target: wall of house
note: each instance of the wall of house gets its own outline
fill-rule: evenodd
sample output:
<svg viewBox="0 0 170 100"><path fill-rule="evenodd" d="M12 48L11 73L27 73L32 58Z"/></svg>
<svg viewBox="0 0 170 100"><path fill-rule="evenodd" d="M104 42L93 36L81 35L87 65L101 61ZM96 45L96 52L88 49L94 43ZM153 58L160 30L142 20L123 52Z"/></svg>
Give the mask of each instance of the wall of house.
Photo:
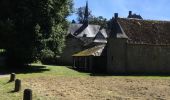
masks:
<svg viewBox="0 0 170 100"><path fill-rule="evenodd" d="M150 74L163 73L170 73L170 45L153 45L139 44L141 45L135 44L127 44L127 49L126 47L127 52L126 57L127 57L126 70L128 73L146 73Z"/></svg>
<svg viewBox="0 0 170 100"><path fill-rule="evenodd" d="M109 73L116 74L116 73L120 74L124 73L135 74L160 74L169 73L170 75L170 45L155 45L137 44L132 44L126 43L126 39L110 39L108 43L107 52L107 72Z"/></svg>
<svg viewBox="0 0 170 100"><path fill-rule="evenodd" d="M60 64L68 65L72 65L73 63L73 59L72 55L79 52L83 50L82 43L81 41L75 38L69 38L67 39L66 40L66 44L65 42L66 47L64 49L62 54L61 55L60 59L58 60Z"/></svg>
<svg viewBox="0 0 170 100"><path fill-rule="evenodd" d="M125 68L126 60L125 56L126 52L125 46L126 48L126 43L127 39L110 38L108 41L107 48L107 72L111 74L114 73L125 73Z"/></svg>

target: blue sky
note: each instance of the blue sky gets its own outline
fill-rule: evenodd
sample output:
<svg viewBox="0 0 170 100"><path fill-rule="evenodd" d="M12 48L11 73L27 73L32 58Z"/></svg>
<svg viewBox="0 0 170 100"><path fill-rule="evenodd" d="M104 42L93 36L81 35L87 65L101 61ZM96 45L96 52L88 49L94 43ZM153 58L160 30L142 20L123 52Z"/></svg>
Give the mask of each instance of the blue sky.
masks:
<svg viewBox="0 0 170 100"><path fill-rule="evenodd" d="M113 17L114 13L119 13L119 16L122 17L127 17L128 15L129 10L130 10L134 13L139 14L145 19L158 20L169 20L170 22L170 0L88 0L89 5L89 9L91 10L93 15L98 16L102 16L108 19L111 19L109 18ZM87 0L74 0L74 8L76 8L80 7L85 6ZM68 18L69 20L76 19L76 17L74 14Z"/></svg>

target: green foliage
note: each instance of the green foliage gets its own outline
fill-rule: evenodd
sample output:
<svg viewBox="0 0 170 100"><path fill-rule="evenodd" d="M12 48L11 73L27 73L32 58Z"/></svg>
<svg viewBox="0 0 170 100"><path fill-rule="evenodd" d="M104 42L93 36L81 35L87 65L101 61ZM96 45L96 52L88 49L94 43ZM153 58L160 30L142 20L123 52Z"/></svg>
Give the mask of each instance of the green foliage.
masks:
<svg viewBox="0 0 170 100"><path fill-rule="evenodd" d="M42 34L40 44L42 45L37 45L37 46L40 50L37 51L45 50L43 49L48 50L54 52L54 56L53 57L55 58L61 54L64 47L65 36L66 34L66 30L68 26L68 24L65 18L67 17L72 10L71 8L72 6L72 1L70 0L58 0L60 1L54 0L48 0L44 1L40 0L39 5L38 3L38 8L40 11L41 12L36 12L37 16L37 23L39 24L40 28L40 29L39 33Z"/></svg>
<svg viewBox="0 0 170 100"><path fill-rule="evenodd" d="M4 20L0 20L0 48L5 48L9 46L9 43L14 42L12 39L9 39L14 36L15 33L14 28L14 24L12 20L8 19Z"/></svg>
<svg viewBox="0 0 170 100"><path fill-rule="evenodd" d="M75 13L76 13L78 17L77 18L78 22L82 24L84 22L85 12L86 7L85 6L81 7L77 8L77 9ZM89 19L92 19L93 17L92 12L89 8L88 11L88 15Z"/></svg>
<svg viewBox="0 0 170 100"><path fill-rule="evenodd" d="M5 49L0 49L0 56L4 56L5 55L6 51Z"/></svg>
<svg viewBox="0 0 170 100"><path fill-rule="evenodd" d="M40 58L41 56L40 60L43 61L41 62L45 64L54 63L54 59L53 59L55 54L53 54L55 53L50 50L42 50L40 54Z"/></svg>
<svg viewBox="0 0 170 100"><path fill-rule="evenodd" d="M0 47L6 49L7 51L8 60L10 64L25 64L33 62L36 59L41 57L40 52L45 49L54 52L54 58L58 56L61 53L64 46L64 40L67 27L67 22L66 18L72 11L72 0L8 0L6 1L2 0L0 6L3 6L6 11L2 11L0 18L0 35L3 37L0 37Z"/></svg>
<svg viewBox="0 0 170 100"><path fill-rule="evenodd" d="M2 53L6 51L5 49L0 49L0 53Z"/></svg>
<svg viewBox="0 0 170 100"><path fill-rule="evenodd" d="M94 17L90 19L89 18L89 23L92 24L99 25L103 28L107 28L107 23L108 23L107 19L102 17L103 16L98 16L100 17Z"/></svg>
<svg viewBox="0 0 170 100"><path fill-rule="evenodd" d="M89 18L88 22L89 20L89 24L99 25L104 28L107 28L107 23L108 23L107 19L101 16L97 17L93 15L92 16L92 12L90 9L88 10L89 12L88 20ZM76 13L78 17L77 18L78 22L82 24L83 24L84 20L85 8L87 7L80 7L76 10L75 14Z"/></svg>

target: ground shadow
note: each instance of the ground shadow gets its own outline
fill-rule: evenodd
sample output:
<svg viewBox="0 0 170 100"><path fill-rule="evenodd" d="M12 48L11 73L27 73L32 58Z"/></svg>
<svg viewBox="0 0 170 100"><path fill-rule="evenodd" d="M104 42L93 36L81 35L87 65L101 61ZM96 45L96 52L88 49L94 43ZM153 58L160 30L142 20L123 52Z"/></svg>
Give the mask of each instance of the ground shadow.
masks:
<svg viewBox="0 0 170 100"><path fill-rule="evenodd" d="M75 68L71 66L64 66L72 70L82 73L89 73L91 72L87 71Z"/></svg>
<svg viewBox="0 0 170 100"><path fill-rule="evenodd" d="M31 65L26 65L24 66L14 67L10 67L4 66L6 67L0 67L0 75L8 74L13 73L20 74L35 73L40 73L45 71L49 71L49 68L48 70L46 66Z"/></svg>
<svg viewBox="0 0 170 100"><path fill-rule="evenodd" d="M17 93L18 91L13 90L8 92L6 93Z"/></svg>
<svg viewBox="0 0 170 100"><path fill-rule="evenodd" d="M92 71L88 71L82 70L75 68L74 68L70 66L66 66L67 68L83 73L90 73L90 76L135 76L133 77L138 76L142 76L140 77L144 76L148 76L149 78L149 76L164 77L170 77L170 73L143 73L145 72L141 73L121 73L109 74L105 71L94 71L96 70Z"/></svg>
<svg viewBox="0 0 170 100"><path fill-rule="evenodd" d="M141 73L128 73L118 74L114 74L100 73L91 73L90 76L135 76L133 77L138 76L142 76L140 77L145 76L149 76L147 77L151 76L162 77L170 77L170 73L143 73L145 74Z"/></svg>

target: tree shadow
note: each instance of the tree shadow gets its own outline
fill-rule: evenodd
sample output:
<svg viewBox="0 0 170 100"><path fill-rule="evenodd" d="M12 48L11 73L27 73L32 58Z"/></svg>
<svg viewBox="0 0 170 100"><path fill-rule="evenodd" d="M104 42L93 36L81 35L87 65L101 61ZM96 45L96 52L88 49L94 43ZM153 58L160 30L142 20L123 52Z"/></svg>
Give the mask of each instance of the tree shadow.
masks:
<svg viewBox="0 0 170 100"><path fill-rule="evenodd" d="M8 92L6 93L17 93L18 91L13 90Z"/></svg>
<svg viewBox="0 0 170 100"><path fill-rule="evenodd" d="M153 77L151 76L156 77L170 77L170 73L119 73L115 74L101 73L91 73L90 76L126 76L139 77L151 77L149 76Z"/></svg>
<svg viewBox="0 0 170 100"><path fill-rule="evenodd" d="M90 71L89 71L85 70L87 71L79 69L78 69L71 66L64 66L72 70L82 73L90 73Z"/></svg>
<svg viewBox="0 0 170 100"><path fill-rule="evenodd" d="M0 67L0 75L9 74L13 73L20 74L35 73L41 73L45 71L50 71L47 67L42 65L43 66L37 65L23 65L25 66L21 66L15 67L16 66L10 67L6 67L8 66L2 67Z"/></svg>
<svg viewBox="0 0 170 100"><path fill-rule="evenodd" d="M97 76L95 77L100 76L102 77L103 75L104 77L111 76L130 76L134 77L132 76L137 77L153 77L151 76L156 77L170 77L170 73L164 73L166 72L162 73L164 72L157 73L159 72L155 73L157 72L152 72L148 73L144 72L140 73L142 72L137 73L136 71L136 73L132 72L122 73L116 73L110 74L105 71L94 71L96 70L91 71L79 70L81 69L74 68L70 66L66 66L67 68L77 71L81 73L90 73L90 76L95 76L93 77Z"/></svg>

